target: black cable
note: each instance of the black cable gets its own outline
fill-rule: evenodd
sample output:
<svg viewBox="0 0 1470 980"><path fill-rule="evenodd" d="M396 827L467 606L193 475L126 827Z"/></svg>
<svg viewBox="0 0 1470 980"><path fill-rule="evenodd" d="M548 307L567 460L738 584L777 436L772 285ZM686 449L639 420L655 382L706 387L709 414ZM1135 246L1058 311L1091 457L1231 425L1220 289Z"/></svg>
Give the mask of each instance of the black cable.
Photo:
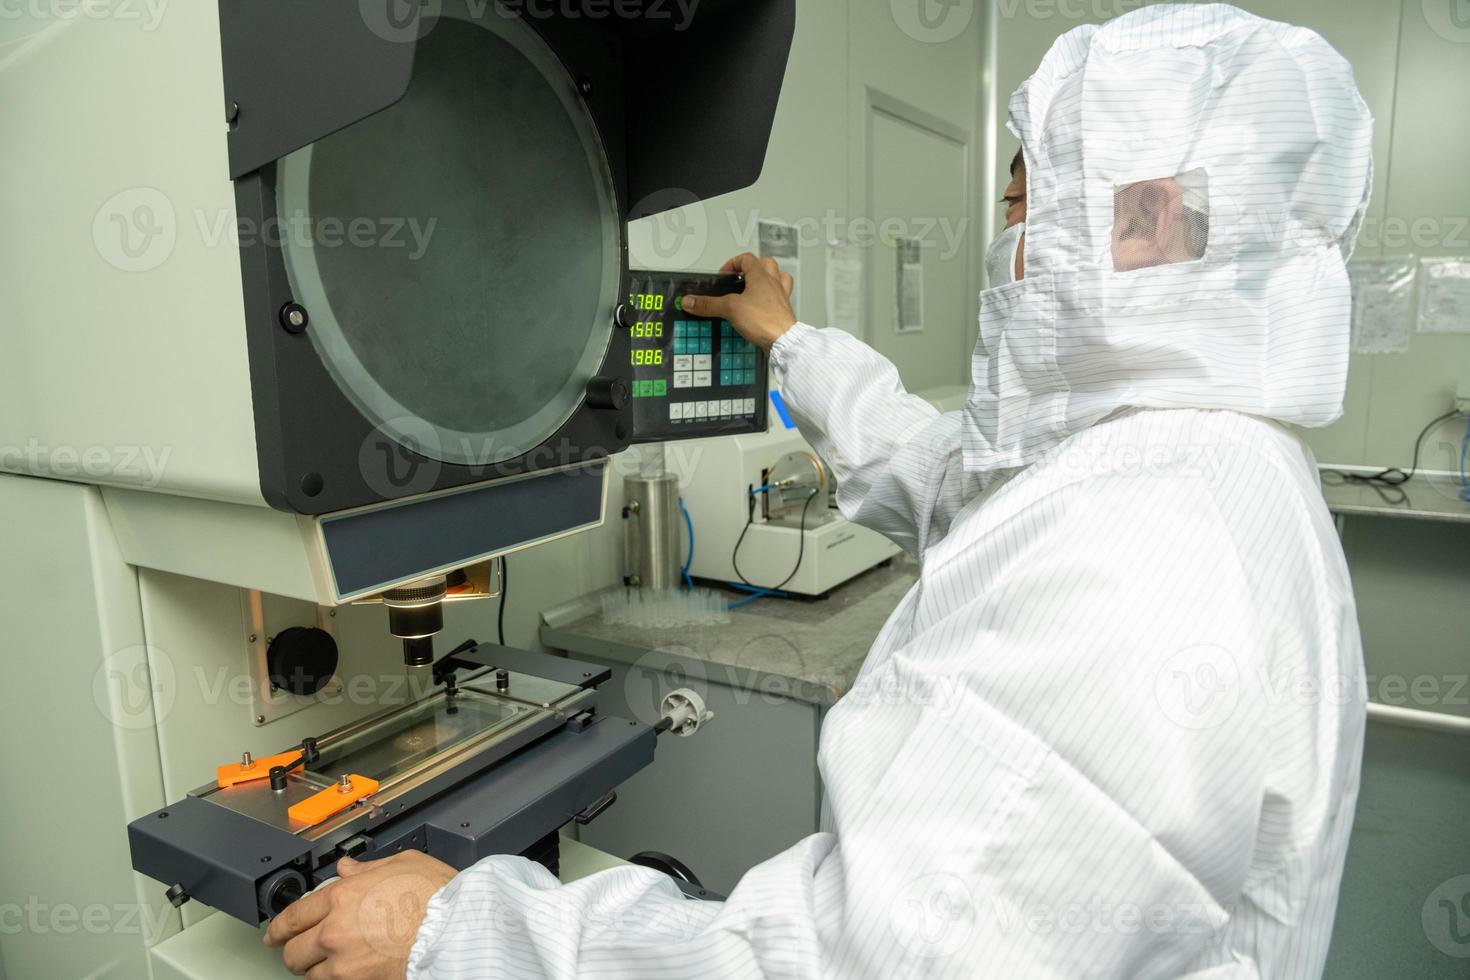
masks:
<svg viewBox="0 0 1470 980"><path fill-rule="evenodd" d="M505 646L505 611L508 593L508 559L503 556L499 559L501 568L501 587L497 619L498 642L500 646Z"/></svg>
<svg viewBox="0 0 1470 980"><path fill-rule="evenodd" d="M738 554L748 531L752 525L755 507L754 494L751 495L747 522L738 539L732 552L732 566L741 583L751 588L774 592L782 590L795 576L798 572L804 556L805 528L809 508L813 500L818 496L819 490L815 487L808 496L803 506L799 526L799 546L797 559L791 571L780 584L772 587L758 586L748 580L738 568Z"/></svg>
<svg viewBox="0 0 1470 980"><path fill-rule="evenodd" d="M1407 494L1401 488L1415 476L1418 470L1424 441L1436 427L1461 414L1458 410L1452 410L1428 422L1416 438L1411 466L1407 471L1393 467L1371 474L1350 473L1338 470L1324 470L1321 474L1324 484L1336 486L1345 484L1370 486L1387 502L1393 504L1407 503Z"/></svg>

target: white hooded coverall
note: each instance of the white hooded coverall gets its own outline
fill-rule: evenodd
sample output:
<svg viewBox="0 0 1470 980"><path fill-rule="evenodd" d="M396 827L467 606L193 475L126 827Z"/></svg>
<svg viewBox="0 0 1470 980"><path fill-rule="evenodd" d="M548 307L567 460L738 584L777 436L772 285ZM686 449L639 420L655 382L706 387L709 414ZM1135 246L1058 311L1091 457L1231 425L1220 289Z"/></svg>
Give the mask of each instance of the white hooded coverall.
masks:
<svg viewBox="0 0 1470 980"><path fill-rule="evenodd" d="M1051 978L1318 977L1323 970L1358 785L1366 697L1350 582L1308 451L1278 421L1324 425L1341 411L1350 310L1344 264L1371 185L1371 121L1343 60L1314 33L1217 7L1152 7L1062 37L1010 106L1030 175L1024 279L985 292L968 408L945 416L903 389L891 363L849 335L797 325L772 350L774 374L803 431L837 473L844 514L891 537L921 560L921 577L878 637L854 687L828 714L820 739L827 828L749 871L725 902L686 902L666 878L642 868L615 869L566 886L523 858L491 857L460 875L432 899L409 964L409 978L939 977ZM1209 246L1200 260L1116 272L1109 249L1116 187L1203 169L1208 182Z"/></svg>

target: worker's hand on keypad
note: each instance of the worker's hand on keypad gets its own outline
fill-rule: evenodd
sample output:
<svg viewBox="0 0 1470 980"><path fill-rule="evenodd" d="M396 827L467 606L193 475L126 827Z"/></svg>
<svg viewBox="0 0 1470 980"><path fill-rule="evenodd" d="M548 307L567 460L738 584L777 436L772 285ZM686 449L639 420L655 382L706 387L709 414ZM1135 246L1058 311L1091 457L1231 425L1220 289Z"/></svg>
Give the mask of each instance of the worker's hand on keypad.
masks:
<svg viewBox="0 0 1470 980"><path fill-rule="evenodd" d="M740 273L745 279L744 292L722 296L687 296L682 298L680 309L701 317L717 318L729 321L744 338L767 353L774 343L798 321L790 303L794 283L791 274L783 273L774 259L763 259L746 252L730 260L720 271L725 274Z"/></svg>

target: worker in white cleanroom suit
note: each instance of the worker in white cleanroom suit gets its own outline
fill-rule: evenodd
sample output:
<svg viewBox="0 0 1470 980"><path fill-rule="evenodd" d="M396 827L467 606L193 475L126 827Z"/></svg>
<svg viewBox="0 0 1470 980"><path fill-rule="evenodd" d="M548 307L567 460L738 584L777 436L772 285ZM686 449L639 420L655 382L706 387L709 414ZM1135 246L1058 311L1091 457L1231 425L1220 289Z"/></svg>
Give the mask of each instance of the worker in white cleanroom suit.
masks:
<svg viewBox="0 0 1470 980"><path fill-rule="evenodd" d="M787 281L772 264L745 255L731 264L748 278L743 296L686 300L693 313L727 318L770 354L776 379L803 432L837 472L843 513L888 535L921 560L921 576L876 641L854 688L827 715L820 742L828 828L749 871L725 902L686 902L668 879L644 868L615 869L566 886L526 859L496 856L459 875L422 854L344 867L343 881L287 910L269 931L291 967L318 976L681 978L685 977L1318 977L1323 970L1357 791L1365 713L1360 644L1347 571L1307 450L1284 424L1322 426L1340 415L1347 366L1350 308L1346 263L1371 185L1371 120L1345 61L1316 34L1221 6L1154 6L1064 35L1010 102L1010 125L1021 145L1007 231L992 251L967 408L944 416L904 390L891 363L850 335L794 323Z"/></svg>

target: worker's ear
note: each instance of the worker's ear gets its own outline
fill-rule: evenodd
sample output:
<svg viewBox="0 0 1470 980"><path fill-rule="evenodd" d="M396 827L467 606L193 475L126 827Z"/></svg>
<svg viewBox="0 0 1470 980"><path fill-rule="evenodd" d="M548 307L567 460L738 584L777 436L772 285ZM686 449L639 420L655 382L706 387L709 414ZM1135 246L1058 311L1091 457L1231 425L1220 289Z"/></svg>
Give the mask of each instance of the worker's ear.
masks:
<svg viewBox="0 0 1470 980"><path fill-rule="evenodd" d="M1183 217L1183 191L1178 181L1172 177L1140 182L1120 188L1115 195L1115 219L1112 238L1113 265L1116 271L1130 271L1170 262L1169 246L1178 236Z"/></svg>

